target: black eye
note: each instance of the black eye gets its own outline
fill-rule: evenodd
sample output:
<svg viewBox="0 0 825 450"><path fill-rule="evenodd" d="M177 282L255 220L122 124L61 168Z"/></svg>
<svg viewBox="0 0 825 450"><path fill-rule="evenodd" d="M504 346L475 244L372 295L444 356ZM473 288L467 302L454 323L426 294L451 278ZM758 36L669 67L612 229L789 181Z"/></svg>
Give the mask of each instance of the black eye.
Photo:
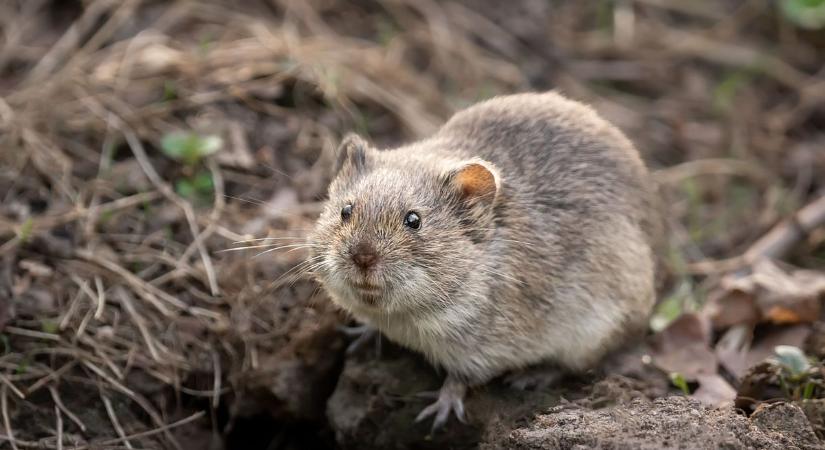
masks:
<svg viewBox="0 0 825 450"><path fill-rule="evenodd" d="M352 214L352 206L351 204L347 204L342 208L341 212L341 216L342 220L347 221L349 220Z"/></svg>
<svg viewBox="0 0 825 450"><path fill-rule="evenodd" d="M411 211L406 214L404 221L404 225L412 229L419 229L421 224L421 220L419 215L415 211Z"/></svg>

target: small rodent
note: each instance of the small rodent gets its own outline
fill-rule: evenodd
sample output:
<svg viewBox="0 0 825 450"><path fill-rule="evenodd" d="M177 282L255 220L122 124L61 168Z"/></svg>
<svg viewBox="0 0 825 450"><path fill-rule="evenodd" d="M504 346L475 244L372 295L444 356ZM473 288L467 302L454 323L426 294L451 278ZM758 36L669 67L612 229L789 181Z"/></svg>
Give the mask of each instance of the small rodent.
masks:
<svg viewBox="0 0 825 450"><path fill-rule="evenodd" d="M468 387L482 384L505 372L548 361L572 373L591 368L631 331L643 329L655 299L653 239L659 230L654 189L647 169L629 139L590 108L553 92L496 97L457 113L433 137L395 149L378 151L354 134L346 137L336 152L334 178L329 187L329 200L311 237L314 272L335 303L397 343L424 354L433 364L443 367L448 374L437 401L423 410L419 419L435 414L435 427L443 424L451 411L464 420L463 398Z"/></svg>

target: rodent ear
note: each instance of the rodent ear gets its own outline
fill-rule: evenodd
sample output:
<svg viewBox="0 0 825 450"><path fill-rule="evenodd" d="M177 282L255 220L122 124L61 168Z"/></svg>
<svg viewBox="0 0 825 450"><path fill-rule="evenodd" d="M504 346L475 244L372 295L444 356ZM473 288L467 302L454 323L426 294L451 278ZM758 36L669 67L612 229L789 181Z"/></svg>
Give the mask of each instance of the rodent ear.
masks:
<svg viewBox="0 0 825 450"><path fill-rule="evenodd" d="M367 142L355 133L349 133L344 138L335 153L335 163L333 169L333 174L337 175L344 166L348 163L357 171L363 170L366 165L366 156L369 148Z"/></svg>
<svg viewBox="0 0 825 450"><path fill-rule="evenodd" d="M479 202L485 204L492 204L496 199L500 186L500 181L498 171L492 163L479 159L474 159L462 163L462 164L448 173L448 181L451 186L458 191L460 197L466 201L475 202Z"/></svg>

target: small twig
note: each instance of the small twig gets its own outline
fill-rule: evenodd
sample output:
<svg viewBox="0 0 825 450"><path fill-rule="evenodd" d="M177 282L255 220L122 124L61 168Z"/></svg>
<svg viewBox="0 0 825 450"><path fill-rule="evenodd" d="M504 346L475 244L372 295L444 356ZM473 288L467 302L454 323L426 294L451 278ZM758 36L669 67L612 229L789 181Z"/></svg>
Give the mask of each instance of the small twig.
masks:
<svg viewBox="0 0 825 450"><path fill-rule="evenodd" d="M118 419L110 400L103 392L101 387L100 397L103 401L106 410L110 420L116 432L121 439L121 440L127 448L132 449L134 448L131 443L128 439Z"/></svg>
<svg viewBox="0 0 825 450"><path fill-rule="evenodd" d="M734 271L745 265L745 259L741 256L734 256L736 257L718 260L707 259L687 264L686 271L691 274L700 275Z"/></svg>
<svg viewBox="0 0 825 450"><path fill-rule="evenodd" d="M59 335L31 330L10 326L6 326L3 331L13 334L22 336L59 342L61 340Z"/></svg>
<svg viewBox="0 0 825 450"><path fill-rule="evenodd" d="M83 365L102 378L117 390L126 395L142 408L151 419L160 427L163 427L167 424L164 424L162 418L147 400L110 376L103 370L87 360L83 361ZM172 434L164 431L168 440L176 449L181 449L180 445Z"/></svg>
<svg viewBox="0 0 825 450"><path fill-rule="evenodd" d="M37 381L27 388L26 391L27 395L30 395L38 390L47 384L51 381L57 379L71 369L77 364L77 360L73 360L68 362L55 371L52 372Z"/></svg>
<svg viewBox="0 0 825 450"><path fill-rule="evenodd" d="M688 161L674 166L658 170L653 174L658 183L671 185L679 183L688 178L692 178L698 176L715 175L738 176L743 176L759 180L765 180L771 175L761 167L753 163L739 160L719 158L711 158Z"/></svg>
<svg viewBox="0 0 825 450"><path fill-rule="evenodd" d="M65 406L62 400L56 387L52 386L49 386L49 390L56 407L64 413L73 422L84 432L88 429L87 428L83 421Z"/></svg>
<svg viewBox="0 0 825 450"><path fill-rule="evenodd" d="M140 295L151 304L162 314L167 317L171 317L173 315L165 305L159 301L162 300L180 309L186 309L187 305L183 302L150 284L114 262L99 256L88 250L80 249L75 252L81 258L94 263L120 276Z"/></svg>
<svg viewBox="0 0 825 450"><path fill-rule="evenodd" d="M6 431L7 436L9 437L9 441L13 449L16 450L18 449L12 428L8 411L7 388L5 384L0 387L0 408L2 411L3 420Z"/></svg>
<svg viewBox="0 0 825 450"><path fill-rule="evenodd" d="M213 367L214 365L213 376L213 392L212 407L216 409L218 408L220 403L221 387L221 376L222 378L221 370L220 357L216 351L212 351Z"/></svg>
<svg viewBox="0 0 825 450"><path fill-rule="evenodd" d="M44 447L40 442L21 440L15 439L14 436L6 435L0 435L0 441L5 441L9 442L14 449L15 444L21 446L21 447L42 449Z"/></svg>
<svg viewBox="0 0 825 450"><path fill-rule="evenodd" d="M80 302L84 294L88 296L88 285L86 281L81 279L75 275L71 275L71 279L78 285L78 290L77 292L69 304L68 308L59 322L58 329L62 331L66 329L69 325L69 323L79 308Z"/></svg>
<svg viewBox="0 0 825 450"><path fill-rule="evenodd" d="M74 333L75 338L80 338L85 332L87 326L93 316L93 310L89 309L84 316Z"/></svg>
<svg viewBox="0 0 825 450"><path fill-rule="evenodd" d="M10 389L11 389L13 393L19 397L21 399L25 399L25 394L18 389L5 375L0 375L0 382L1 382Z"/></svg>
<svg viewBox="0 0 825 450"><path fill-rule="evenodd" d="M137 311L128 292L123 287L117 287L115 293L128 314L137 327L145 342L149 350L151 356L156 362L161 362L161 359L151 335L146 325L145 320Z"/></svg>
<svg viewBox="0 0 825 450"><path fill-rule="evenodd" d="M778 224L749 247L742 255L722 260L710 261L700 261L688 265L688 271L695 274L704 274L722 271L727 272L733 271L752 264L763 258L776 259L781 259L799 242L815 229L825 225L825 196L822 196L799 210L792 216Z"/></svg>
<svg viewBox="0 0 825 450"><path fill-rule="evenodd" d="M60 409L55 405L54 409L56 418L57 440L57 450L63 450L63 424L62 415Z"/></svg>
<svg viewBox="0 0 825 450"><path fill-rule="evenodd" d="M825 194L798 211L791 217L774 226L769 232L750 246L743 256L746 261L750 264L761 258L768 258L779 259L788 253L790 249L815 229L825 224Z"/></svg>
<svg viewBox="0 0 825 450"><path fill-rule="evenodd" d="M103 315L105 303L106 302L105 295L105 290L103 286L101 278L98 276L94 277L95 284L97 291L97 308L95 312L94 317L96 320L100 320Z"/></svg>
<svg viewBox="0 0 825 450"><path fill-rule="evenodd" d="M73 221L91 214L95 210L101 214L113 212L118 210L130 208L158 198L161 194L155 191L150 191L136 194L99 205L95 208L76 208L60 215L32 217L30 236L33 236L50 229ZM0 220L0 235L13 232L19 235L21 225Z"/></svg>
<svg viewBox="0 0 825 450"><path fill-rule="evenodd" d="M123 380L124 376L123 372L106 353L98 341L98 340L93 337L87 335L79 336L79 341L88 345L93 348L96 354L118 379Z"/></svg>

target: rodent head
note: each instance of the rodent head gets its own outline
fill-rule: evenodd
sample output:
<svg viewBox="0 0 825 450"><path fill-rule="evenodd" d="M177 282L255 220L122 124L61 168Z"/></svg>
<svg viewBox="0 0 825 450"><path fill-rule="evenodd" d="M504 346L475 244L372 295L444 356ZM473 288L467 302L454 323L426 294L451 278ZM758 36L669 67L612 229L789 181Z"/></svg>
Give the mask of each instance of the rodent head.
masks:
<svg viewBox="0 0 825 450"><path fill-rule="evenodd" d="M377 315L421 311L435 312L449 304L454 293L461 290L471 271L478 270L479 257L493 226L493 212L501 187L497 170L492 164L478 159L450 160L431 155L422 147L383 152L372 149L359 137L350 134L338 148L334 168L336 175L329 188L329 199L311 238L313 246L311 264L320 281L339 305L350 311Z"/></svg>

